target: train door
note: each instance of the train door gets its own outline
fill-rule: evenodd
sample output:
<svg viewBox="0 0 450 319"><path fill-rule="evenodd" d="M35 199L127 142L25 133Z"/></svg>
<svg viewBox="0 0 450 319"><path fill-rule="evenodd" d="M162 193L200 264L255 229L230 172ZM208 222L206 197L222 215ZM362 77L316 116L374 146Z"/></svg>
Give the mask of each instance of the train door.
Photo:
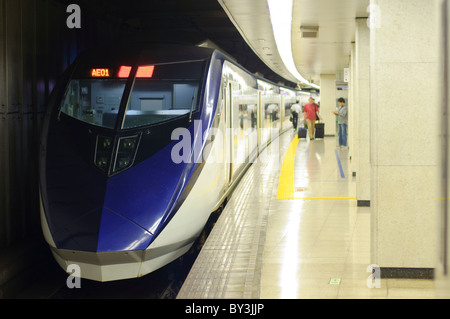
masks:
<svg viewBox="0 0 450 319"><path fill-rule="evenodd" d="M261 148L261 122L262 124L261 115L261 92L259 89L257 92L257 156L259 156Z"/></svg>
<svg viewBox="0 0 450 319"><path fill-rule="evenodd" d="M232 181L233 163L233 145L232 141L233 137L232 130L233 125L232 100L232 83L226 81L224 86L224 90L223 94L225 103L224 102L225 108L224 112L225 116L225 132L223 132L224 144L224 157L225 185L229 185Z"/></svg>
<svg viewBox="0 0 450 319"><path fill-rule="evenodd" d="M286 128L286 124L284 122L286 110L285 109L285 103L287 102L285 96L281 95L280 98L280 106L279 110L280 118L280 132L281 132Z"/></svg>

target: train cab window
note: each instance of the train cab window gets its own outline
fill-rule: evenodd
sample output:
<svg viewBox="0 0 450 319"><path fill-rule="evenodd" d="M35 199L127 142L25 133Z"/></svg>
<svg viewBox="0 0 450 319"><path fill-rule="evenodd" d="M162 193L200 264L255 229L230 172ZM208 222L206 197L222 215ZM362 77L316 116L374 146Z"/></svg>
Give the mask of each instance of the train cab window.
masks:
<svg viewBox="0 0 450 319"><path fill-rule="evenodd" d="M126 129L155 124L190 113L191 109L194 110L197 108L199 83L191 82L190 83L158 82L151 80L136 79L132 94L131 94L126 114L123 128Z"/></svg>
<svg viewBox="0 0 450 319"><path fill-rule="evenodd" d="M126 83L126 79L72 79L69 84L61 107L61 112L79 120L95 125L110 128L114 128L118 112Z"/></svg>
<svg viewBox="0 0 450 319"><path fill-rule="evenodd" d="M148 78L138 76L135 81L134 86L129 99L124 122L123 129L127 129L144 126L152 125L185 115L196 110L198 108L200 92L200 86L204 65L204 61L198 61L194 62L174 63L155 65L153 75Z"/></svg>
<svg viewBox="0 0 450 319"><path fill-rule="evenodd" d="M70 81L61 104L61 113L90 124L112 129L115 128L122 100L126 99L127 103L122 129L127 129L156 124L162 122L191 113L198 109L202 82L205 66L205 60L180 62L138 66L136 75L130 95L124 96L125 89L132 66L128 66L105 68L92 68L84 66L77 70L74 78Z"/></svg>

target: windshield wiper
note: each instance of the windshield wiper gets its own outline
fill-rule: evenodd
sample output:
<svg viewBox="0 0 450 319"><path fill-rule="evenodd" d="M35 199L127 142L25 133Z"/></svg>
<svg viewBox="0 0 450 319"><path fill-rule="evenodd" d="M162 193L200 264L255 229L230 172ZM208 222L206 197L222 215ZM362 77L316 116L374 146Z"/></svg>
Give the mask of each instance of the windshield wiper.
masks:
<svg viewBox="0 0 450 319"><path fill-rule="evenodd" d="M194 103L196 99L197 92L197 88L194 88L194 90L192 100L190 111L189 120L189 122L192 122L192 115L193 111Z"/></svg>

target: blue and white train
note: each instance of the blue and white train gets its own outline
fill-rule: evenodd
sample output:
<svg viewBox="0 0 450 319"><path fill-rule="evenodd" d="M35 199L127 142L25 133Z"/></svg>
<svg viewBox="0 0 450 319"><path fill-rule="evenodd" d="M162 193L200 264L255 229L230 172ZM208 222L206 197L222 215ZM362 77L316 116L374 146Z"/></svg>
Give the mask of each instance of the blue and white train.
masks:
<svg viewBox="0 0 450 319"><path fill-rule="evenodd" d="M187 252L201 233L211 213L219 207L260 150L277 137L272 133L292 128L289 118L289 108L297 99L295 90L284 88L251 74L217 49L173 45L136 45L121 49L111 47L93 50L80 55L65 73L53 91L46 115L41 143L40 164L41 219L44 236L56 260L65 271L70 264L80 265L81 277L99 281L109 281L143 276L167 264Z"/></svg>

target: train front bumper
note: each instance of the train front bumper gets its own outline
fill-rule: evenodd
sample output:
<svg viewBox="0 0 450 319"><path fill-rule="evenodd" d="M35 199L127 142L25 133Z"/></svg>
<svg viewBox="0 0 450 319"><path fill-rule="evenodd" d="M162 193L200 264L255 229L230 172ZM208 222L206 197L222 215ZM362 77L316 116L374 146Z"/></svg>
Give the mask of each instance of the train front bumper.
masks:
<svg viewBox="0 0 450 319"><path fill-rule="evenodd" d="M178 258L187 252L195 241L195 237L188 240L170 245L158 247L137 251L100 252L89 252L72 250L58 249L54 247L50 247L56 261L69 275L102 282L134 278L141 277L158 269Z"/></svg>

